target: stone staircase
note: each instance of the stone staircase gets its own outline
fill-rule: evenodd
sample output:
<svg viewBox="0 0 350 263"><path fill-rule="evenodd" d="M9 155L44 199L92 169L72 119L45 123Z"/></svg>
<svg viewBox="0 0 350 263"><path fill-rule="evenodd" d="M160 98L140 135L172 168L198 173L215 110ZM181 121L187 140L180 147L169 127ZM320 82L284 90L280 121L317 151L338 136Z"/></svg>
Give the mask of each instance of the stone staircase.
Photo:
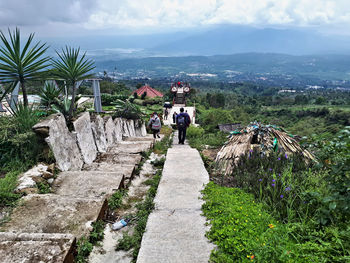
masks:
<svg viewBox="0 0 350 263"><path fill-rule="evenodd" d="M154 141L146 132L144 124L133 120L117 119L113 120L109 117L102 118L98 115L91 117L89 113L84 113L73 123L74 131L70 132L66 125L63 115L55 114L33 127L35 132L44 137L55 157L57 166L61 171L52 184L52 193L46 194L31 194L24 196L11 215L11 220L3 225L0 230L0 261L4 263L31 262L73 262L76 239L89 234L92 228L91 223L104 217L108 206L107 199L113 192L127 184L132 177L136 166L141 161L141 153L151 148Z"/></svg>

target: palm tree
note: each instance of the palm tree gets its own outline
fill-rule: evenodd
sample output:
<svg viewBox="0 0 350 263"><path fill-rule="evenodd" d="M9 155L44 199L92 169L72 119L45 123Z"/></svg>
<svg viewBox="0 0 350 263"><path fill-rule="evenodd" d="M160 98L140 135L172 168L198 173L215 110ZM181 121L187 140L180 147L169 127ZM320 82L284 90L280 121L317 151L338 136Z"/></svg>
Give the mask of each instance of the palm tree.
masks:
<svg viewBox="0 0 350 263"><path fill-rule="evenodd" d="M72 97L70 106L69 111L69 118L73 117L73 111L75 107L76 87L76 82L93 77L93 74L88 73L95 68L94 63L92 60L86 58L86 52L79 58L80 48L75 49L70 47L66 46L65 50L62 48L62 55L56 51L58 56L58 60L52 60L53 71L53 75L58 78L66 81L68 85L72 85Z"/></svg>
<svg viewBox="0 0 350 263"><path fill-rule="evenodd" d="M5 92L0 99L0 101L9 93L14 89L19 81L23 94L24 106L27 107L28 103L27 92L25 84L28 80L34 80L41 79L45 70L48 66L47 62L51 59L43 55L48 48L45 43L41 44L38 42L32 46L31 45L35 34L30 34L23 48L21 48L20 31L17 27L16 30L12 32L8 29L9 35L9 40L5 37L4 33L0 30L0 38L3 46L0 46L0 80L4 82L12 82L5 91Z"/></svg>

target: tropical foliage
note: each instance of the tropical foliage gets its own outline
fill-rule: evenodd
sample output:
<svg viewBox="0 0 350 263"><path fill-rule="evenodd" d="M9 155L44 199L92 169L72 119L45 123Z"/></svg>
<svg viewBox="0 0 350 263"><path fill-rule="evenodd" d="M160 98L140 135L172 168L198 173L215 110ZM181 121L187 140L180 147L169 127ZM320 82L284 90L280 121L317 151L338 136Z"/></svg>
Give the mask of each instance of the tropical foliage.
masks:
<svg viewBox="0 0 350 263"><path fill-rule="evenodd" d="M61 93L61 89L60 89L52 82L46 82L44 86L42 87L40 87L39 94L40 100L40 104L46 108L49 109L51 108L52 104L56 104L57 100L59 97Z"/></svg>
<svg viewBox="0 0 350 263"><path fill-rule="evenodd" d="M56 52L58 56L58 60L52 60L53 69L52 72L53 76L59 79L65 80L67 85L69 85L72 89L72 97L71 102L68 113L68 117L71 118L75 109L75 102L77 86L77 82L85 79L92 78L93 74L89 73L94 69L94 62L91 60L86 58L86 53L80 56L80 48L77 49L65 46L67 48L62 49L62 53Z"/></svg>
<svg viewBox="0 0 350 263"><path fill-rule="evenodd" d="M39 42L32 45L34 34L30 34L22 49L21 44L20 31L17 27L12 33L9 29L9 41L1 30L0 32L0 37L2 44L0 47L0 80L5 83L7 82L12 83L6 89L4 94L1 95L0 102L4 96L12 91L19 81L23 94L24 106L28 106L28 101L26 85L26 81L33 80L42 79L46 69L49 65L48 62L50 58L43 55L49 47Z"/></svg>
<svg viewBox="0 0 350 263"><path fill-rule="evenodd" d="M114 117L118 117L130 119L141 119L143 115L143 114L140 108L136 105L132 103L127 100L126 101L118 100L116 102L116 111L114 115Z"/></svg>

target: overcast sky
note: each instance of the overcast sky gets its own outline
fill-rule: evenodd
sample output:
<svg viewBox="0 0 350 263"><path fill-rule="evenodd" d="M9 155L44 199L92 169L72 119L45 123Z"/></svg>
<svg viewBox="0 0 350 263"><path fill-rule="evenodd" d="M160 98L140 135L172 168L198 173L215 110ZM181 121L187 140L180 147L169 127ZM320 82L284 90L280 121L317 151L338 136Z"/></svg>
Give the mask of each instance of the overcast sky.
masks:
<svg viewBox="0 0 350 263"><path fill-rule="evenodd" d="M90 35L98 32L102 34L127 34L160 32L201 28L208 26L222 24L247 25L262 27L313 27L331 33L350 34L350 5L349 0L186 0L57 0L0 0L0 30L18 26L24 32L35 32L40 36L57 36Z"/></svg>

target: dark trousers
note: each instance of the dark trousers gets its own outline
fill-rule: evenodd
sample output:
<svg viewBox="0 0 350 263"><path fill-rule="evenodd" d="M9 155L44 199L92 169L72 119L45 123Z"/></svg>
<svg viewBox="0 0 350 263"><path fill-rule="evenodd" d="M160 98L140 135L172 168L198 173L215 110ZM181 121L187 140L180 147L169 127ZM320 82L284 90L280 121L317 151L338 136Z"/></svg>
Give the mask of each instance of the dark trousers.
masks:
<svg viewBox="0 0 350 263"><path fill-rule="evenodd" d="M187 127L183 128L178 128L178 134L179 144L184 144L184 143L186 136L186 131Z"/></svg>
<svg viewBox="0 0 350 263"><path fill-rule="evenodd" d="M157 134L161 131L158 129L152 129L154 139L155 137L156 139ZM159 139L159 134L158 137Z"/></svg>

